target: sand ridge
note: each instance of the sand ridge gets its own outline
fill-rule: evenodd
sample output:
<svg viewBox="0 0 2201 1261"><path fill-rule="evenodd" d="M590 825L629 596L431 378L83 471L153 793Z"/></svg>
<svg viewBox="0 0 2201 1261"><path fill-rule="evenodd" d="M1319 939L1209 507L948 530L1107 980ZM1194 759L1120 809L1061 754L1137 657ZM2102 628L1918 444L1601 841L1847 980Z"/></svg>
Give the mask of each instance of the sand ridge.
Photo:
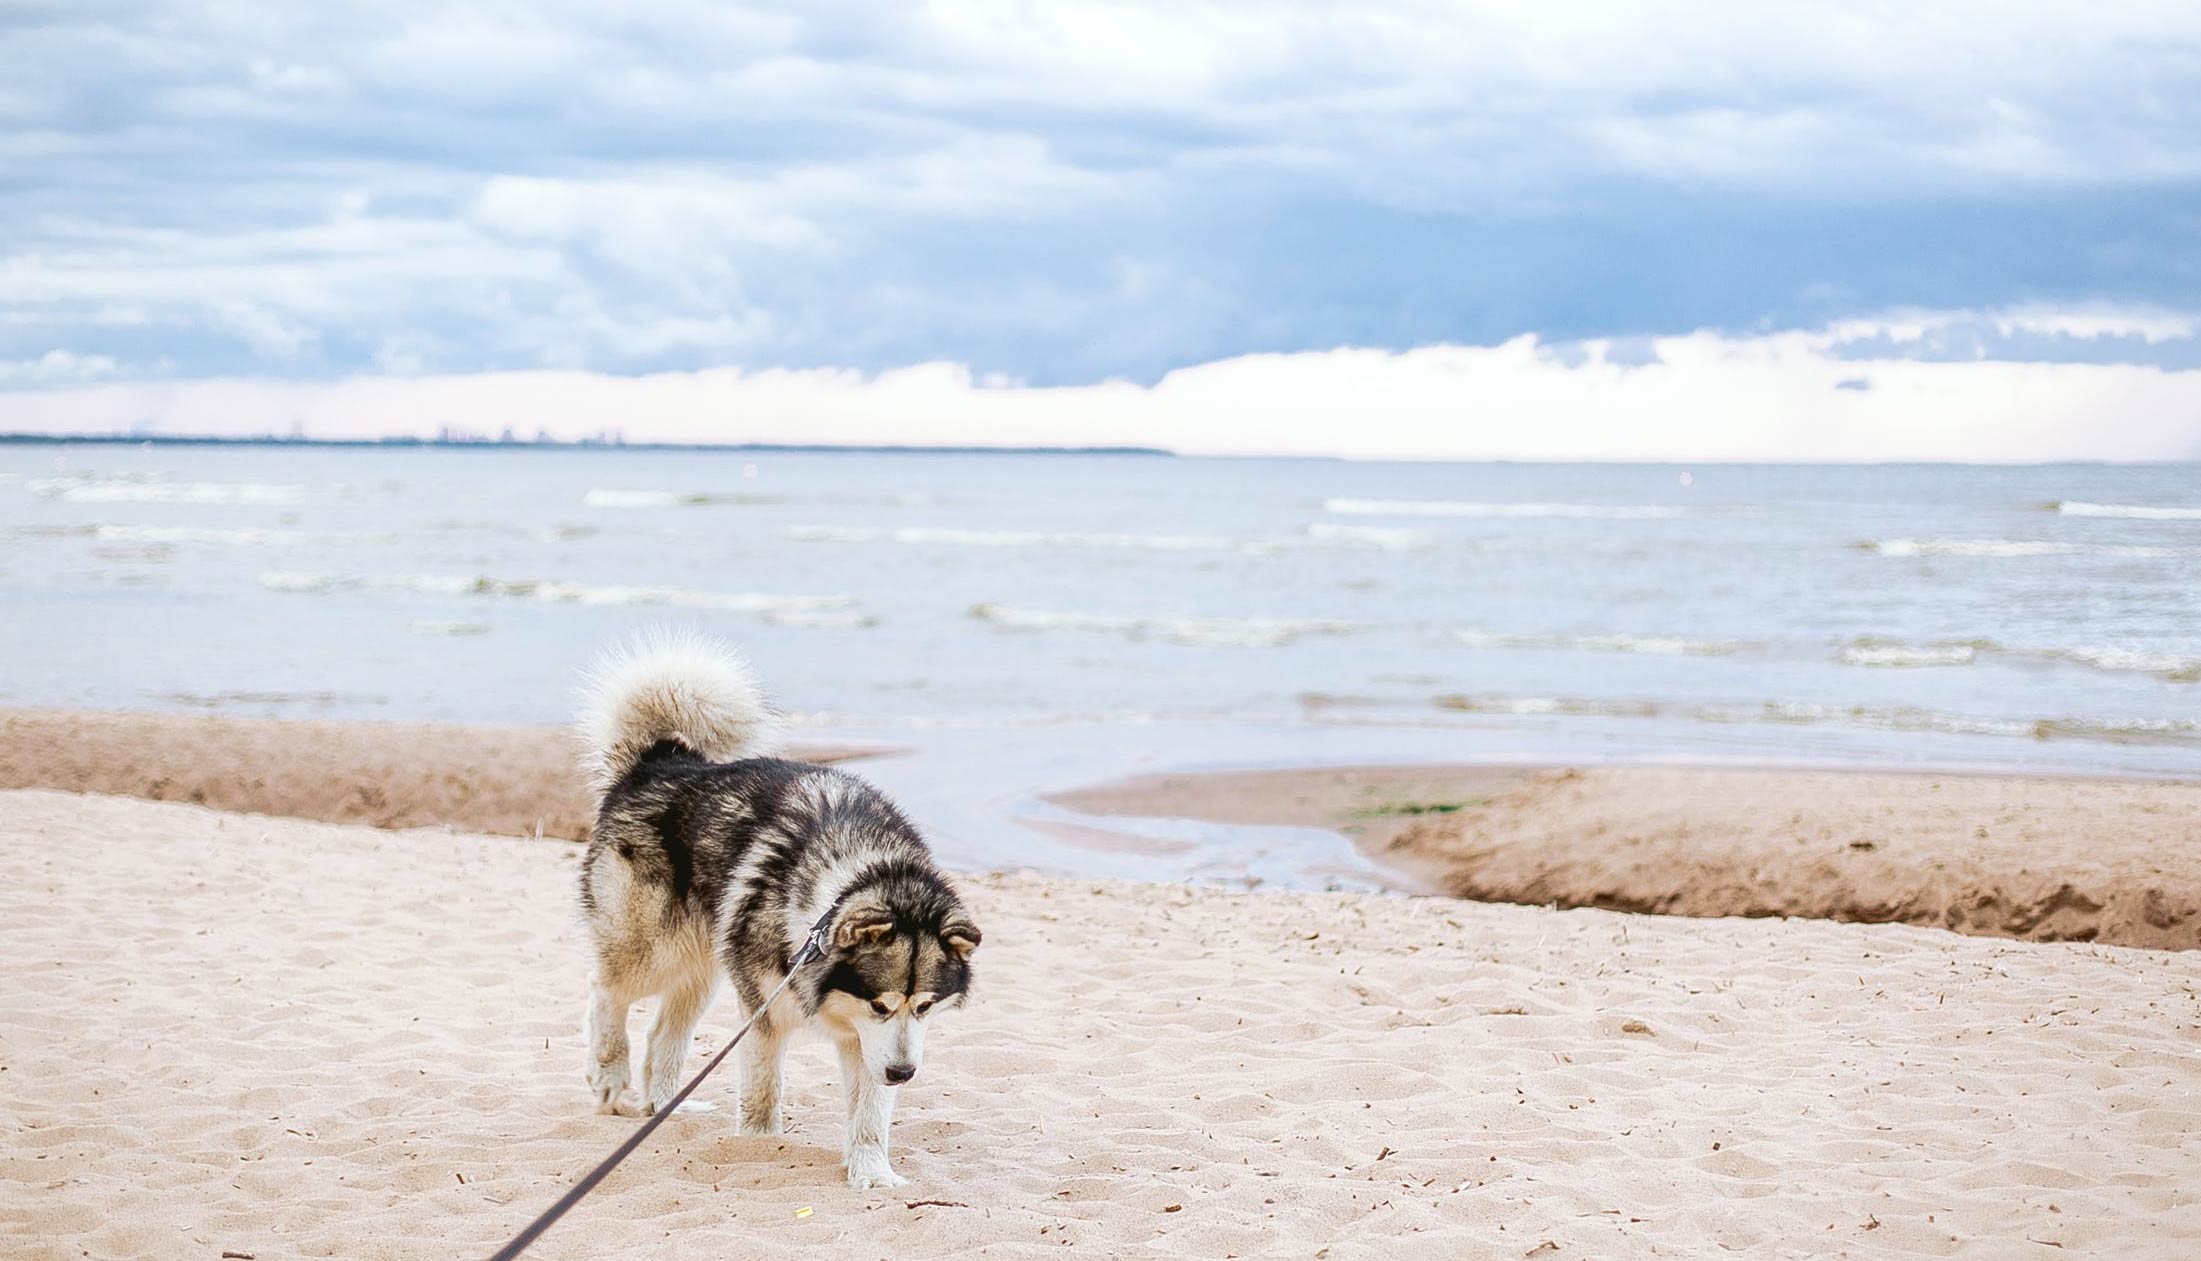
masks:
<svg viewBox="0 0 2201 1261"><path fill-rule="evenodd" d="M1160 815L1334 827L1353 837L1365 854L1443 892L1472 899L1695 916L1787 916L1929 925L1972 934L2182 949L2201 948L2201 783L1971 774L1637 766L1543 770L1463 766L1342 768L1149 776L1050 796L1058 804L1094 814Z"/></svg>
<svg viewBox="0 0 2201 1261"><path fill-rule="evenodd" d="M2201 1245L2201 954L2021 944L1897 926L1666 918L1360 895L1252 894L1008 874L967 881L987 942L974 1007L941 1025L895 1129L899 1166L916 1182L894 1193L849 1192L837 1174L838 1121L824 1047L805 1042L790 1061L790 1136L744 1140L724 1114L676 1118L530 1256L921 1257L1050 1255L1383 1257L1758 1256L2180 1257ZM417 1258L483 1255L624 1136L624 1122L590 1114L579 1075L582 979L571 899L576 847L244 817L180 805L22 791L0 795L0 1117L0 1254L31 1259L203 1256ZM712 1047L733 1023L721 1006L697 1040Z"/></svg>
<svg viewBox="0 0 2201 1261"><path fill-rule="evenodd" d="M480 832L585 839L594 811L579 770L579 747L565 728L331 721L131 712L0 710L0 788L41 788L184 801L229 810L394 828L445 826ZM866 756L878 750L814 744L791 748L788 755L824 763Z"/></svg>

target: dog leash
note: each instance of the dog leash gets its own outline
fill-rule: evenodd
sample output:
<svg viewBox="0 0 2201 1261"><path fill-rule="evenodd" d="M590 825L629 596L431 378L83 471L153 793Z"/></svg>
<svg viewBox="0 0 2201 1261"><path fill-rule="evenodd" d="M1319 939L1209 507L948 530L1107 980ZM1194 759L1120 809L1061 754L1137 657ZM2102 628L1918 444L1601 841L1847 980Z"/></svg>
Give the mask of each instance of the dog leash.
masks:
<svg viewBox="0 0 2201 1261"><path fill-rule="evenodd" d="M491 1257L489 1261L512 1261L600 1183L664 1121L726 1057L785 990L801 966L823 955L823 938L838 902L816 923L789 965L787 974L713 1058L666 1104L658 1109L627 1140Z"/></svg>

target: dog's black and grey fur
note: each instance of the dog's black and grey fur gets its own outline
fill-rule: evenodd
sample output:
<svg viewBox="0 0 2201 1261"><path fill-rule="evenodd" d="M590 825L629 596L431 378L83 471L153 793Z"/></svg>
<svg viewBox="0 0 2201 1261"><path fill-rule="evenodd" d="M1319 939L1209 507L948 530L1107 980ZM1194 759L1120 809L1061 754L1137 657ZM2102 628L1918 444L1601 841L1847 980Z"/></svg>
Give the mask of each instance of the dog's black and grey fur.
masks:
<svg viewBox="0 0 2201 1261"><path fill-rule="evenodd" d="M581 871L581 903L594 948L595 971L588 1015L589 1079L601 1111L661 1108L677 1091L688 1042L723 975L747 1012L754 1012L779 983L814 924L827 922L824 957L805 965L741 1044L740 1126L748 1134L781 1132L780 1061L787 1036L801 1026L819 1027L839 1045L848 1118L845 1152L849 1182L860 1187L899 1185L888 1161L887 1136L896 1087L912 1078L921 1062L925 1017L964 1002L980 933L910 821L876 789L844 771L768 757L777 727L748 669L726 649L696 637L661 637L612 656L595 674L583 728L600 796L598 819ZM644 1058L639 1101L631 1095L626 1019L634 1002L654 995L662 1000Z"/></svg>

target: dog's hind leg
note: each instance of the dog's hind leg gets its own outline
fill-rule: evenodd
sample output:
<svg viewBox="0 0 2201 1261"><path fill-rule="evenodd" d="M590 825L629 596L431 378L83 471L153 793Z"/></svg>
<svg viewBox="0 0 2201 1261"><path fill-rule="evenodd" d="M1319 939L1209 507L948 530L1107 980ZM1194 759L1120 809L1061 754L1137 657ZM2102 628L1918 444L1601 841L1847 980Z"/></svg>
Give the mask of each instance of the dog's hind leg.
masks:
<svg viewBox="0 0 2201 1261"><path fill-rule="evenodd" d="M739 1128L744 1135L773 1136L783 1133L784 1123L782 1104L782 1063L787 1033L768 1013L754 1025L740 1046L739 1085Z"/></svg>
<svg viewBox="0 0 2201 1261"><path fill-rule="evenodd" d="M888 1138L896 1089L888 1086L866 1069L860 1043L853 1035L839 1040L838 1047L847 1117L844 1153L848 1184L855 1189L890 1188L905 1185L909 1180L893 1172L889 1165Z"/></svg>
<svg viewBox="0 0 2201 1261"><path fill-rule="evenodd" d="M703 977L682 984L665 993L650 1032L644 1064L643 1093L646 1111L654 1114L677 1093L681 1084L681 1071L696 1024L711 1001L716 979L706 973ZM682 1106L689 1108L699 1106L691 1103Z"/></svg>
<svg viewBox="0 0 2201 1261"><path fill-rule="evenodd" d="M636 995L615 988L606 970L600 967L592 982L585 1023L585 1034L589 1047L586 1074L599 1113L634 1116L636 1108L628 1089L630 1078L630 1051L627 1032L627 1018Z"/></svg>

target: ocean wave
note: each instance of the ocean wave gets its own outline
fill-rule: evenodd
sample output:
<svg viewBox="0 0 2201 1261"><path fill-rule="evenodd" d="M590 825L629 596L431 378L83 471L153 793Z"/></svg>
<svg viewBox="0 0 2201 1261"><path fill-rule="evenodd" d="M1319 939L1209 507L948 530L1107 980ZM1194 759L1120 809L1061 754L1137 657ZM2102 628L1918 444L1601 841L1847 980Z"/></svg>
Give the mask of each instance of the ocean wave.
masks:
<svg viewBox="0 0 2201 1261"><path fill-rule="evenodd" d="M264 571L259 576L259 584L266 590L293 593L321 593L348 587L358 587L368 585L364 580L347 580L328 575L279 571Z"/></svg>
<svg viewBox="0 0 2201 1261"><path fill-rule="evenodd" d="M1279 647L1309 636L1350 634L1367 628L1365 623L1323 619L1228 618L1207 617L1159 617L1036 610L986 603L973 606L968 614L977 620L1007 629L1027 631L1069 630L1117 634L1136 641L1157 641L1199 647Z"/></svg>
<svg viewBox="0 0 2201 1261"><path fill-rule="evenodd" d="M1230 539L1208 536L1156 535L1124 533L1032 532L913 527L893 530L894 540L906 543L990 547L1053 547L1179 551L1226 550L1234 546Z"/></svg>
<svg viewBox="0 0 2201 1261"><path fill-rule="evenodd" d="M26 486L32 493L71 502L96 503L135 502L199 504L296 504L306 499L308 488L296 485L253 483L170 482L150 479L58 477L33 479Z"/></svg>
<svg viewBox="0 0 2201 1261"><path fill-rule="evenodd" d="M1871 641L1856 641L1841 648L1840 660L1846 664L1866 667L1889 668L1953 667L1973 664L1978 655L1978 646L1970 643L1948 643L1917 645Z"/></svg>
<svg viewBox="0 0 2201 1261"><path fill-rule="evenodd" d="M491 627L483 623L454 620L413 620L409 629L416 634L431 636L460 637L478 636L489 632Z"/></svg>
<svg viewBox="0 0 2201 1261"><path fill-rule="evenodd" d="M2144 674L2179 683L2201 682L2201 658L2171 652L2092 646L2008 646L1986 638L1913 643L1897 639L1865 636L1850 640L1840 648L1837 658L1846 664L1869 667L1916 667L1961 666L1985 662L2054 663L2079 666L2108 673Z"/></svg>
<svg viewBox="0 0 2201 1261"><path fill-rule="evenodd" d="M1160 535L1125 533L1016 531L929 527L882 528L800 525L788 527L787 536L798 541L851 543L889 541L903 544L992 548L1055 548L1112 550L1137 549L1168 551L1230 550L1236 545L1230 539L1210 536Z"/></svg>
<svg viewBox="0 0 2201 1261"><path fill-rule="evenodd" d="M1781 725L1847 725L1894 731L2024 738L2041 741L2078 740L2135 745L2201 746L2201 723L2177 719L2060 717L2027 719L1959 714L1908 706L1827 705L1788 701L1700 705L1647 700L1535 696L1477 696L1452 694L1433 698L1435 707L1456 712L1510 716L1584 716L1640 718L1676 718L1715 723L1763 723Z"/></svg>
<svg viewBox="0 0 2201 1261"><path fill-rule="evenodd" d="M189 527L146 527L111 525L91 526L91 536L108 541L167 544L199 544L253 546L273 546L295 544L305 537L295 532L244 528L232 529Z"/></svg>
<svg viewBox="0 0 2201 1261"><path fill-rule="evenodd" d="M1318 543L1363 546L1395 551L1420 550L1434 545L1435 535L1429 531L1417 529L1351 525L1317 522L1306 526L1306 538Z"/></svg>
<svg viewBox="0 0 2201 1261"><path fill-rule="evenodd" d="M791 628L810 629L861 629L879 626L879 618L854 609L816 609L795 608L770 611L765 616L772 624Z"/></svg>
<svg viewBox="0 0 2201 1261"><path fill-rule="evenodd" d="M1756 646L1742 641L1702 640L1668 636L1642 636L1630 634L1576 635L1562 634L1510 634L1473 631L1454 631L1453 638L1463 645L1474 648L1527 649L1629 653L1653 655L1724 656L1747 650Z"/></svg>
<svg viewBox="0 0 2201 1261"><path fill-rule="evenodd" d="M1231 547L1231 540L1216 537L1069 532L1051 533L932 528L908 528L895 531L899 541L923 544L945 544L971 546L1019 546L1151 549L1168 551L1221 550Z"/></svg>
<svg viewBox="0 0 2201 1261"><path fill-rule="evenodd" d="M1323 510L1340 515L1488 518L1549 518L1629 520L1678 518L1689 514L1687 507L1658 505L1607 505L1564 503L1481 502L1442 500L1397 500L1333 498L1325 501Z"/></svg>
<svg viewBox="0 0 2201 1261"><path fill-rule="evenodd" d="M2059 501L2050 506L2059 514L2070 516L2151 520L2201 520L2201 507L2107 504L2082 501Z"/></svg>
<svg viewBox="0 0 2201 1261"><path fill-rule="evenodd" d="M1444 695L1436 698L1434 703L1440 708L1467 713L1515 716L1553 716L1658 717L1668 712L1668 707L1654 701L1583 698Z"/></svg>
<svg viewBox="0 0 2201 1261"><path fill-rule="evenodd" d="M318 540L395 542L401 535L394 533L358 533L308 532L250 527L228 528L184 526L145 526L85 523L24 525L0 528L0 538L27 539L83 538L108 543L158 545L261 546L291 546Z"/></svg>
<svg viewBox="0 0 2201 1261"><path fill-rule="evenodd" d="M2098 556L2138 559L2162 559L2201 554L2201 549L2159 546L2098 544L2043 540L1991 539L1908 539L1868 540L1859 544L1862 549L1893 557L1944 556L1993 557Z"/></svg>
<svg viewBox="0 0 2201 1261"><path fill-rule="evenodd" d="M651 508L766 504L778 502L776 497L742 493L686 492L663 490L631 490L592 488L584 494L584 505L595 508Z"/></svg>
<svg viewBox="0 0 2201 1261"><path fill-rule="evenodd" d="M1249 555L1266 555L1313 546L1414 550L1432 545L1435 537L1427 531L1314 523L1299 537L1241 540L1220 536L1115 532L1035 531L938 527L871 527L806 524L787 527L786 536L795 541L847 543L893 542L899 544L960 547L1095 550L1146 550L1170 552L1237 552Z"/></svg>
<svg viewBox="0 0 2201 1261"><path fill-rule="evenodd" d="M796 525L787 528L786 533L790 539L803 542L840 542L855 543L877 541L888 536L888 531L867 527L852 527L821 525Z"/></svg>
<svg viewBox="0 0 2201 1261"><path fill-rule="evenodd" d="M2190 657L2170 653L2100 647L2073 647L2033 650L2032 654L2072 662L2110 673L2136 673L2156 676L2172 682L2186 683L2201 682L2201 657Z"/></svg>
<svg viewBox="0 0 2201 1261"><path fill-rule="evenodd" d="M162 699L193 708L216 709L235 707L264 708L287 706L309 706L317 708L330 708L369 705L387 705L388 698L376 695L333 692L299 692L235 690L213 693L173 692L162 694Z"/></svg>
<svg viewBox="0 0 2201 1261"><path fill-rule="evenodd" d="M854 607L855 597L710 592L660 586L588 585L556 580L508 579L486 576L406 575L366 577L273 571L260 574L261 587L274 591L315 594L346 590L398 591L422 594L476 596L595 606L668 607L750 613L772 622L808 625L799 619Z"/></svg>
<svg viewBox="0 0 2201 1261"><path fill-rule="evenodd" d="M1688 715L1708 722L1759 722L1789 725L1828 723L1866 726L1884 730L2015 737L2035 736L2038 723L2034 720L1962 715L1911 707L1846 706L1769 700L1758 705L1705 706Z"/></svg>

